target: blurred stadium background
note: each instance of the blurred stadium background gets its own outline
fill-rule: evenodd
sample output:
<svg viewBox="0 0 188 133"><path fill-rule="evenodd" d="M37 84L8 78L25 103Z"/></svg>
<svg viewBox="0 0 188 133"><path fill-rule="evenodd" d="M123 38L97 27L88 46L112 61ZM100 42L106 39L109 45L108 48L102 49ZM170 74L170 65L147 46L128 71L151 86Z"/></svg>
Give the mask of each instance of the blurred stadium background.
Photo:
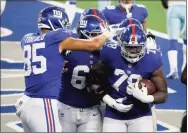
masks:
<svg viewBox="0 0 188 133"><path fill-rule="evenodd" d="M21 39L26 33L31 32L38 32L37 25L37 15L40 10L45 7L51 5L62 6L68 9L67 5L65 6L65 1L25 1L16 0L12 1L1 1L1 10L4 10L1 13L1 132L23 132L21 124L19 120L15 115L15 111L14 104L17 98L21 96L24 90L23 67L23 61L21 48L19 43ZM181 83L180 80L174 80L168 79L168 84L169 96L168 101L164 104L157 106L157 113L158 131L178 131L182 117L183 112L186 110L186 86ZM166 75L169 71L169 67L167 55L167 50L169 46L168 42L168 36L164 33L166 33L166 12L161 5L161 1L157 0L143 0L141 1L137 0L136 3L145 5L147 7L149 15L148 18L148 28L152 29L153 33L157 36L157 42L160 46L162 51L163 57L163 68ZM76 13L72 19L73 28L75 26L83 9L94 7L97 8L97 0L88 1L84 0L84 1L79 0L76 5L80 8L76 10ZM180 73L181 71L182 57L182 53L181 49L182 45L180 44L178 48L179 52L178 59L178 67ZM113 5L118 3L117 1L113 1ZM71 12L67 12L71 17Z"/></svg>

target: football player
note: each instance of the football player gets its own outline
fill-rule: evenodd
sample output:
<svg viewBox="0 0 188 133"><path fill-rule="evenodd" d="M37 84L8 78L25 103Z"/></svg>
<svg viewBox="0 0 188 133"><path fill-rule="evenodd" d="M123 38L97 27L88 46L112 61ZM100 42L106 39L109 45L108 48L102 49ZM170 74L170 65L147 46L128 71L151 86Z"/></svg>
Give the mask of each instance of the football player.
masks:
<svg viewBox="0 0 188 133"><path fill-rule="evenodd" d="M187 33L186 13L186 1L172 0L161 0L163 1L163 5L167 10L166 24L167 28L167 32L169 36L169 42L170 46L168 52L168 57L170 69L170 71L167 75L166 77L169 78L171 78L175 80L179 79L178 68L178 46L179 45L178 40L180 36L183 39L184 43L182 48L183 54L183 63L181 69L182 72L186 64L186 54L187 37Z"/></svg>
<svg viewBox="0 0 188 133"><path fill-rule="evenodd" d="M64 62L64 58L60 54L66 50L79 50L92 51L98 49L103 46L105 42L110 34L110 32L103 29L104 32L100 35L87 40L81 39L76 39L71 37L71 32L66 29L67 24L69 23L67 13L62 8L51 6L44 9L39 13L38 20L38 27L41 31L41 33L32 33L26 34L23 38L21 42L21 46L23 50L24 59L25 81L26 88L24 94L24 96L18 99L16 104L17 112L17 116L19 116L22 122L23 126L25 132L61 132L62 130L61 126L59 122L57 106L57 100L61 86L61 74Z"/></svg>
<svg viewBox="0 0 188 133"><path fill-rule="evenodd" d="M100 56L100 60L96 63L90 71L93 75L99 75L95 73L98 73L104 71L108 78L108 82L114 89L109 92L110 96L115 99L124 98L123 104L133 104L133 108L129 111L125 113L120 112L108 106L107 106L103 123L103 132L150 132L154 131L153 126L153 122L151 112L151 104L157 104L164 103L167 99L168 94L167 89L167 83L165 78L163 74L162 65L161 53L157 50L152 50L146 49L146 35L144 31L139 26L135 25L130 25L121 32L119 39L119 45L115 43L108 43L102 47ZM156 92L150 96L147 92L147 87L143 85L141 89L138 88L138 83L141 79L146 79L150 80L154 84L156 88ZM96 79L101 77L97 76Z"/></svg>
<svg viewBox="0 0 188 133"><path fill-rule="evenodd" d="M148 13L146 7L143 5L135 4L135 0L119 0L119 5L115 6L109 6L107 7L102 11L109 24L109 25L121 23L124 19L132 17L133 18L137 19L142 24L145 31L146 31L147 27L146 29L146 24Z"/></svg>
<svg viewBox="0 0 188 133"><path fill-rule="evenodd" d="M72 51L72 53L66 57L66 61L68 61L67 67L67 71L63 75L62 81L63 85L60 92L58 100L60 101L58 108L59 112L59 117L61 125L62 125L63 131L68 132L101 132L102 126L102 118L99 109L100 99L93 94L88 92L85 81L88 73L93 64L97 61L100 55L100 49L92 52L82 51ZM77 35L74 36L80 39L89 39L102 34L105 24L102 19L96 16L92 15L87 15L80 20L77 26ZM116 103L113 105L119 109L117 104L122 104L120 103ZM122 106L126 106L123 103ZM82 24L85 23L85 26Z"/></svg>
<svg viewBox="0 0 188 133"><path fill-rule="evenodd" d="M136 19L132 18L128 18L124 20L119 24L112 25L111 24L110 29L120 28L118 29L125 28L130 25L132 24L136 24L138 26L142 29L143 29L143 27L141 23ZM146 47L147 49L156 50L160 50L160 48L157 44L155 40L155 36L150 32L147 32L147 38ZM157 124L156 120L157 122L156 118L157 120L156 115L156 108L154 104L152 107L153 124L155 131L157 130ZM117 39L118 35L116 35L113 39L117 41ZM119 34L118 32L117 34Z"/></svg>

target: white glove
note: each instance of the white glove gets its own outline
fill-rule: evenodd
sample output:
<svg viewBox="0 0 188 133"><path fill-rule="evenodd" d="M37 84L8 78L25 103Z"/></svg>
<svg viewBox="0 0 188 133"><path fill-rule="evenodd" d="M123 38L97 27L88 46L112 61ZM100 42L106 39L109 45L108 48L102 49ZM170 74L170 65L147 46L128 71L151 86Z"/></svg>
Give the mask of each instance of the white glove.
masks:
<svg viewBox="0 0 188 133"><path fill-rule="evenodd" d="M153 38L150 37L148 38L147 39L146 45L147 49L156 49L157 51L158 48L156 42Z"/></svg>
<svg viewBox="0 0 188 133"><path fill-rule="evenodd" d="M124 28L125 27L119 28L119 24L117 24L115 25L109 26L110 30L114 35L114 36L121 33Z"/></svg>
<svg viewBox="0 0 188 133"><path fill-rule="evenodd" d="M105 31L107 30L104 31L104 35L106 35L108 39L109 40L113 40L113 37L120 33L121 33L121 31L125 28L120 28L114 27L116 28L109 27L109 30Z"/></svg>
<svg viewBox="0 0 188 133"><path fill-rule="evenodd" d="M133 104L125 105L122 103L125 99L123 98L116 99L116 100L109 96L110 95L106 95L103 97L103 101L109 106L119 111L120 112L124 112L125 113L131 110L133 106Z"/></svg>
<svg viewBox="0 0 188 133"><path fill-rule="evenodd" d="M139 83L139 79L137 82L133 84L129 84L127 87L127 93L130 95L134 95L132 96L144 103L152 103L154 101L154 97L152 95L148 95L148 93L146 85L143 83L141 83L141 89L139 89L138 85Z"/></svg>

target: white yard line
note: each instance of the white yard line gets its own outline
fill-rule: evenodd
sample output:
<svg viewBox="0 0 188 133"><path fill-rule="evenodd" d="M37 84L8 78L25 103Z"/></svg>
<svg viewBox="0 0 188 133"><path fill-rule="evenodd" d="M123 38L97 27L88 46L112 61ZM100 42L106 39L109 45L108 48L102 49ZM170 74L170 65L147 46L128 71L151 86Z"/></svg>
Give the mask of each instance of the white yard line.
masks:
<svg viewBox="0 0 188 133"><path fill-rule="evenodd" d="M24 77L24 74L1 74L1 78L5 79L8 78L13 78Z"/></svg>
<svg viewBox="0 0 188 133"><path fill-rule="evenodd" d="M157 124L159 124L165 127L166 128L170 129L169 130L161 131L157 131L160 132L179 132L180 131L179 128L176 127L164 122L157 120Z"/></svg>
<svg viewBox="0 0 188 133"><path fill-rule="evenodd" d="M23 128L22 128L15 124L21 123L21 121L15 121L13 122L9 122L5 125L13 129L18 132L23 132Z"/></svg>
<svg viewBox="0 0 188 133"><path fill-rule="evenodd" d="M24 91L24 89L12 88L5 88L1 89L1 91Z"/></svg>
<svg viewBox="0 0 188 133"><path fill-rule="evenodd" d="M177 91L173 89L168 87L168 93L176 93Z"/></svg>
<svg viewBox="0 0 188 133"><path fill-rule="evenodd" d="M2 75L2 72L22 72L23 74L24 70L22 69L0 69Z"/></svg>
<svg viewBox="0 0 188 133"><path fill-rule="evenodd" d="M3 98L9 97L7 98L14 97L18 96L17 97L19 96L20 97L24 95L24 93L18 93L14 94L10 94L2 95L0 97ZM6 105L5 104L5 106L6 106Z"/></svg>
<svg viewBox="0 0 188 133"><path fill-rule="evenodd" d="M1 58L0 60L5 61L11 63L23 63L23 60L13 60L9 58Z"/></svg>

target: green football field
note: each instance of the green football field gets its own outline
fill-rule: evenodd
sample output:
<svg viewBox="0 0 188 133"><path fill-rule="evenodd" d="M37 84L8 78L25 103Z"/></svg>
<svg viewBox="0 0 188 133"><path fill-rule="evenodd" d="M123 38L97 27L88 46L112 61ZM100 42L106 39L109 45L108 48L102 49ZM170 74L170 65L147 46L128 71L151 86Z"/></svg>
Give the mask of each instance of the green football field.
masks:
<svg viewBox="0 0 188 133"><path fill-rule="evenodd" d="M142 4L146 6L148 10L149 15L148 18L148 28L158 31L166 33L166 12L164 8L162 6L161 1L157 0L144 0L140 1L138 0L135 2L138 4ZM97 0L91 0L93 1L85 0L80 0L77 2L77 6L80 8L84 9L93 7L96 8L98 3L97 4ZM119 2L117 2L118 0L114 1L113 0L113 5L117 4Z"/></svg>

